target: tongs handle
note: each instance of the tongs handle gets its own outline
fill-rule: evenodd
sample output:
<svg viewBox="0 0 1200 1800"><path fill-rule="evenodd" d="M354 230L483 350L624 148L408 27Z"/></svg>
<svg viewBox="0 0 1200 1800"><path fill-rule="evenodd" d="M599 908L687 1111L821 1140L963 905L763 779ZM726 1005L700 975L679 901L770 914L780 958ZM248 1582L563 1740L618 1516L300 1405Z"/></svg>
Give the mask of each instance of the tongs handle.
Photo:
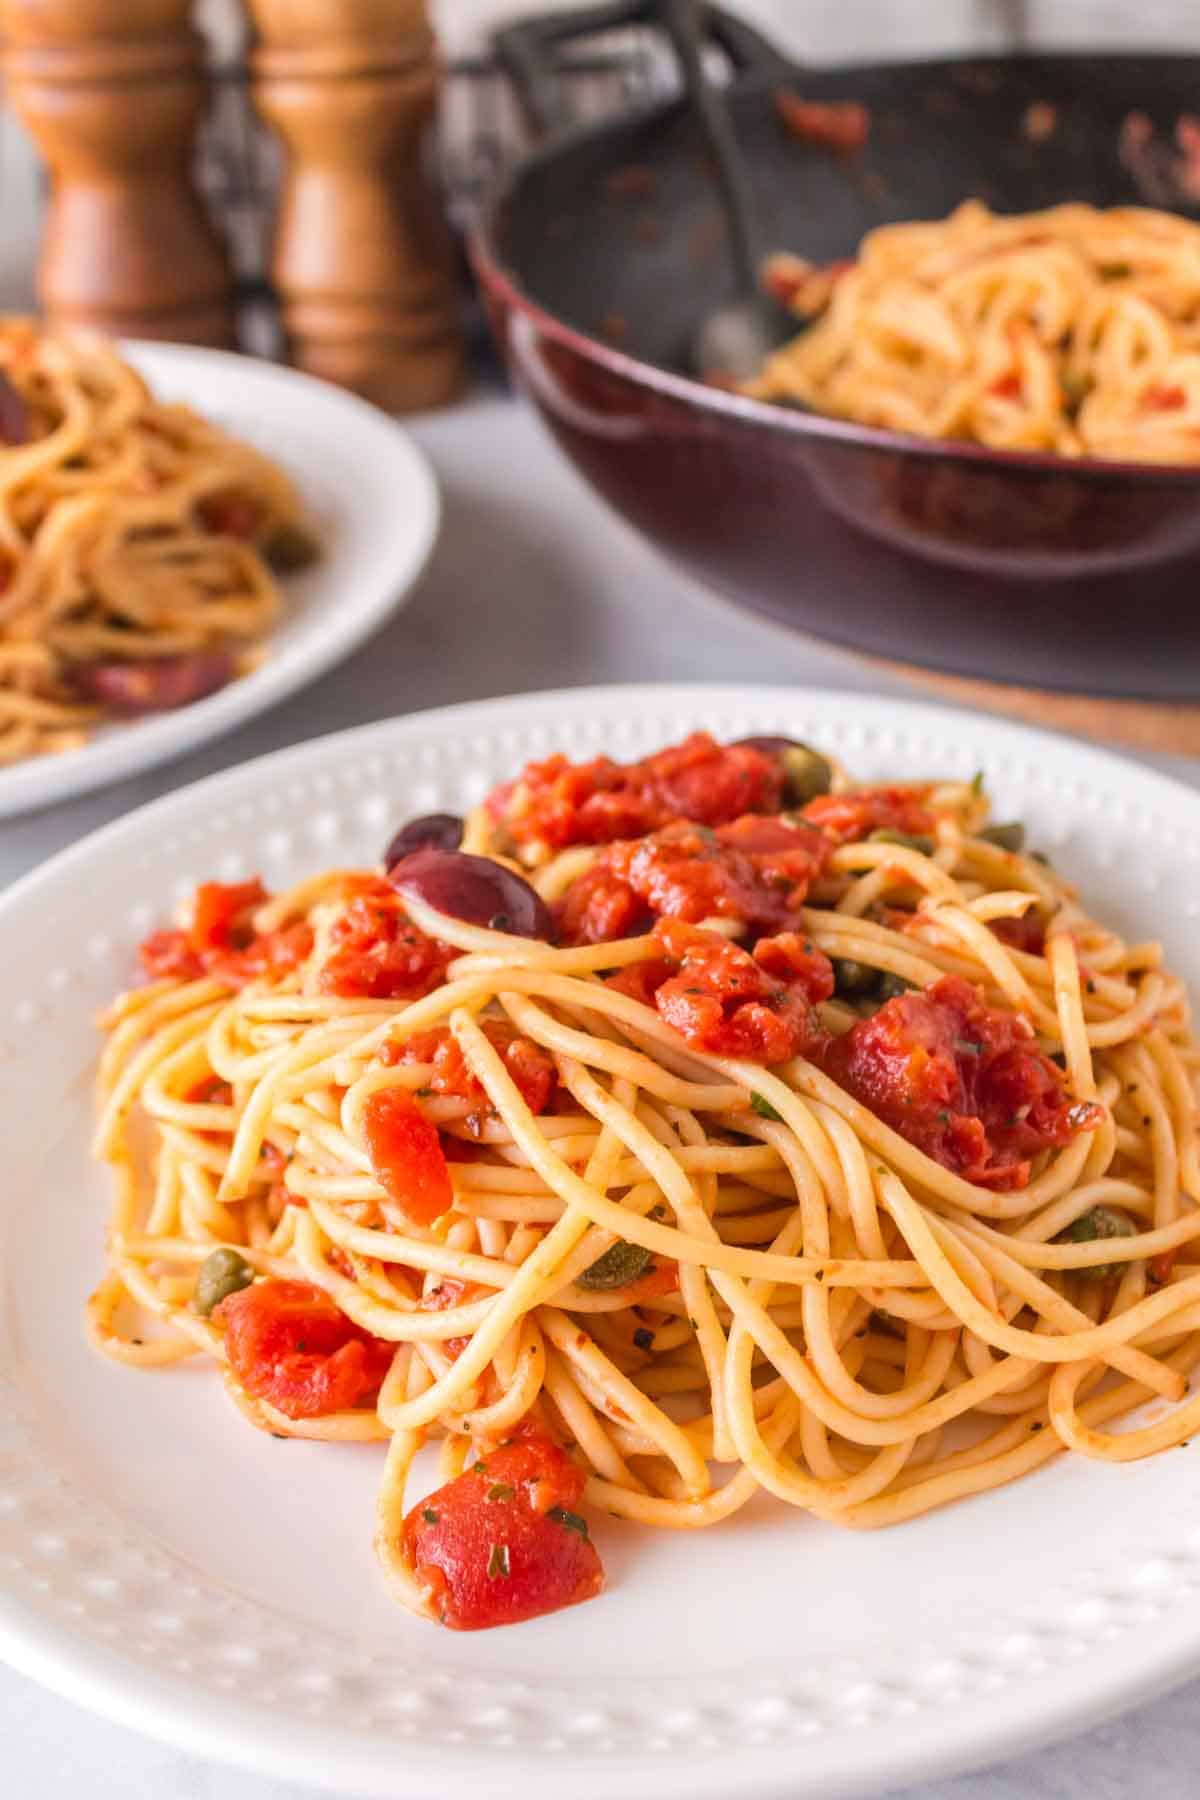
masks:
<svg viewBox="0 0 1200 1800"><path fill-rule="evenodd" d="M538 136L553 137L569 131L577 124L554 53L560 45L603 33L639 25L659 25L669 34L679 54L679 44L664 14L663 0L608 0L601 4L561 14L528 16L493 32L491 42L496 57L511 80L526 119ZM749 25L714 6L706 6L702 28L729 59L738 77L765 71L783 75L790 66L780 52Z"/></svg>

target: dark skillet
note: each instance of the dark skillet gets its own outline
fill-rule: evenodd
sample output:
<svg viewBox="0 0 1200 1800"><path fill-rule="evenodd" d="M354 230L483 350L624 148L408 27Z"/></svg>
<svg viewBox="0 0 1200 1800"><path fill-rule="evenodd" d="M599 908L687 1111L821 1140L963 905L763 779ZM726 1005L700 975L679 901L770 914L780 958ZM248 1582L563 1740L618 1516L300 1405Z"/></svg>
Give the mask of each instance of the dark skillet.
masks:
<svg viewBox="0 0 1200 1800"><path fill-rule="evenodd" d="M1195 699L1200 626L1200 470L1074 461L917 440L744 400L704 385L683 372L699 320L736 291L721 207L693 118L682 102L658 103L600 125L574 129L561 117L551 47L568 36L646 17L647 5L630 2L511 27L499 40L527 104L548 128L548 138L493 198L475 236L474 255L494 330L515 375L580 469L620 512L693 573L744 606L855 648L952 671L1084 692ZM1064 200L1159 205L1198 216L1172 180L1169 150L1178 118L1200 104L1200 58L1180 55L1011 57L799 70L786 65L752 30L713 9L713 28L738 71L728 98L768 239L822 262L852 254L863 233L886 221L943 215L972 194L999 210L1031 210ZM784 82L809 100L860 100L872 113L870 144L851 160L798 143L778 123L771 95ZM1156 160L1133 173L1121 156L1122 128L1131 113L1144 113L1155 129ZM1055 130L1033 144L1021 127L1033 104L1054 108Z"/></svg>

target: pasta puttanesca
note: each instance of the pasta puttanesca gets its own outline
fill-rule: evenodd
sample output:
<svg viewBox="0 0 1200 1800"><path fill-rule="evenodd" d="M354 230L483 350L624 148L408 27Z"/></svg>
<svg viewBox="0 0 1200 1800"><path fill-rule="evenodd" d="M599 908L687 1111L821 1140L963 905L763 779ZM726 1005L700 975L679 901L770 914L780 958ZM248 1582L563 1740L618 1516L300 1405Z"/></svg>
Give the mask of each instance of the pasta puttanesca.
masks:
<svg viewBox="0 0 1200 1800"><path fill-rule="evenodd" d="M821 270L785 253L768 265L767 283L813 323L770 358L744 391L761 399L800 404L820 413L930 438L969 440L1000 449L1147 463L1200 462L1200 224L1160 211L1067 204L1033 214L997 215L971 200L944 220L883 226L865 236L855 262Z"/></svg>
<svg viewBox="0 0 1200 1800"><path fill-rule="evenodd" d="M116 1182L105 1276L88 1309L96 1347L139 1368L210 1357L250 1422L272 1433L386 1445L376 1542L385 1577L403 1604L456 1626L502 1623L589 1596L603 1579L579 1503L665 1529L717 1526L761 1490L828 1522L881 1527L1010 1482L1066 1451L1113 1463L1178 1445L1200 1425L1187 1378L1200 1359L1200 1188L1194 1084L1198 1060L1184 992L1153 942L1129 943L1085 912L1067 880L988 819L978 781L864 790L807 750L819 779L788 796L777 749L725 749L698 735L640 775L603 760L579 770L552 758L468 818L459 851L438 848L381 875L331 870L270 899L255 883L200 889L188 922L147 942L152 980L121 995L106 1015L97 1149ZM468 923L445 908L482 871L529 880L531 911ZM442 1488L415 1506L404 1497L413 1457L440 1438ZM596 940L609 907L631 895L644 910L636 935ZM1111 1429L1151 1396L1174 1404L1154 1421ZM689 791L703 824L662 824ZM513 935L553 916L562 942Z"/></svg>
<svg viewBox="0 0 1200 1800"><path fill-rule="evenodd" d="M185 406L158 401L135 369L107 341L85 332L53 330L26 318L0 319L0 764L79 746L102 720L163 709L201 697L248 670L283 603L273 568L296 567L316 556L316 541L289 479L275 463Z"/></svg>

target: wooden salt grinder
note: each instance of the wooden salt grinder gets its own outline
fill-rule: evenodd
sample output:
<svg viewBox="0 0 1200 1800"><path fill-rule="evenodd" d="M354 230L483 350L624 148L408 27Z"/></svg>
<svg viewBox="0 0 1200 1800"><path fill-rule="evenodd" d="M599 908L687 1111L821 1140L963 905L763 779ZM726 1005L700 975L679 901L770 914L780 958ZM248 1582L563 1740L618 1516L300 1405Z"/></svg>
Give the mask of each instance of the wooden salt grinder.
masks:
<svg viewBox="0 0 1200 1800"><path fill-rule="evenodd" d="M290 357L298 366L352 388L393 412L445 403L462 384L464 365L448 235L426 177L423 160L425 133L434 113L438 85L433 38L423 0L247 0L259 37L252 59L252 88L258 110L285 142L287 160L272 265Z"/></svg>
<svg viewBox="0 0 1200 1800"><path fill-rule="evenodd" d="M114 333L225 345L233 340L230 271L192 185L188 163L205 95L201 40L188 23L189 0L0 0L0 30L9 98L46 158L52 180L37 277L41 307L52 321L95 326Z"/></svg>

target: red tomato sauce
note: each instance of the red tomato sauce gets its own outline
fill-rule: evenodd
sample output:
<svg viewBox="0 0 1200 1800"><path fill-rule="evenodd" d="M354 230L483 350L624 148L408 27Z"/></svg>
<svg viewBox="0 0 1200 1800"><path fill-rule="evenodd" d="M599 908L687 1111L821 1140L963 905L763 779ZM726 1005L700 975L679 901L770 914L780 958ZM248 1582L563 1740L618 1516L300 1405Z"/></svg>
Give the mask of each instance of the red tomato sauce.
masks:
<svg viewBox="0 0 1200 1800"><path fill-rule="evenodd" d="M419 1302L421 1310L440 1311L452 1309L472 1299L482 1296L487 1290L456 1278L443 1276L436 1286L426 1292ZM471 1340L466 1336L456 1336L441 1341L441 1347L451 1360L456 1360Z"/></svg>
<svg viewBox="0 0 1200 1800"><path fill-rule="evenodd" d="M1031 1158L1047 1148L1068 1143L1079 1131L1094 1129L1104 1117L1098 1105L1071 1101L1059 1068L1035 1046L1032 1026L1020 1015L986 1007L977 989L961 978L947 975L923 992L898 995L829 1046L824 1061L828 1073L889 1126L941 1165L973 1183L998 1190L1022 1188L1029 1180Z"/></svg>
<svg viewBox="0 0 1200 1800"><path fill-rule="evenodd" d="M773 96L775 111L788 133L800 141L844 155L860 151L870 136L870 115L865 105L852 101L821 102L807 101L789 90L780 89Z"/></svg>
<svg viewBox="0 0 1200 1800"><path fill-rule="evenodd" d="M839 794L819 795L803 808L803 817L818 827L838 846L860 841L873 830L887 829L915 835L932 833L935 817L925 802L929 787L880 787Z"/></svg>
<svg viewBox="0 0 1200 1800"><path fill-rule="evenodd" d="M1045 921L1036 908L1031 908L1018 917L997 918L989 922L991 931L1002 942L1009 947L1033 955L1043 955L1045 951Z"/></svg>
<svg viewBox="0 0 1200 1800"><path fill-rule="evenodd" d="M602 1591L605 1572L584 1520L574 1511L583 1492L585 1475L549 1438L528 1424L510 1441L414 1506L401 1527L399 1547L402 1559L425 1590L436 1618L453 1630L474 1630L515 1623L585 1601Z"/></svg>
<svg viewBox="0 0 1200 1800"><path fill-rule="evenodd" d="M566 944L603 943L649 930L657 918L675 918L694 923L709 917L734 917L754 932L767 933L795 926L810 884L823 867L831 846L822 833L800 820L747 814L716 829L679 822L639 840L613 844L566 891L556 911L561 941Z"/></svg>
<svg viewBox="0 0 1200 1800"><path fill-rule="evenodd" d="M484 1107L490 1104L486 1091L469 1069L456 1040L445 1026L382 1047L378 1059L388 1065L412 1062L432 1064L428 1087L438 1094L466 1099ZM557 1067L550 1052L519 1034L511 1024L501 1020L483 1020L481 1029L501 1056L510 1075L532 1113L540 1115L549 1109L558 1087Z"/></svg>
<svg viewBox="0 0 1200 1800"><path fill-rule="evenodd" d="M364 882L330 926L329 950L316 981L320 992L341 997L416 1000L444 983L447 966L457 952L439 941L430 938L409 921L399 896L384 881L371 878L370 887Z"/></svg>
<svg viewBox="0 0 1200 1800"><path fill-rule="evenodd" d="M302 1281L267 1278L225 1298L213 1311L212 1318L222 1330L231 1368L247 1394L264 1400L292 1419L316 1417L358 1406L377 1391L388 1371L395 1346L377 1339L354 1324L320 1288Z"/></svg>
<svg viewBox="0 0 1200 1800"><path fill-rule="evenodd" d="M312 930L305 921L268 933L256 933L252 915L270 896L258 878L239 884L203 883L197 889L193 900L191 923L185 928L153 932L140 946L140 960L150 979L173 978L192 981L206 975L237 989L258 978L276 980L306 961L312 947Z"/></svg>
<svg viewBox="0 0 1200 1800"><path fill-rule="evenodd" d="M758 941L753 956L716 933L673 920L662 920L652 934L663 955L616 975L608 985L655 1006L661 1017L692 1047L713 1054L772 1064L817 1052L826 1038L813 1006L833 992L833 969L826 956L794 932Z"/></svg>
<svg viewBox="0 0 1200 1800"><path fill-rule="evenodd" d="M763 752L747 747L719 745L708 733L699 732L639 762L623 765L603 756L576 765L560 754L526 766L518 780L495 789L488 802L492 815L521 844L538 843L558 850L574 844L603 843L642 835L681 818L715 826L751 812L771 813L780 809L784 780L777 763Z"/></svg>
<svg viewBox="0 0 1200 1800"><path fill-rule="evenodd" d="M425 1116L416 1100L403 1087L379 1088L367 1098L363 1110L363 1126L368 1156L379 1184L414 1224L427 1226L449 1209L454 1199L446 1158L436 1127Z"/></svg>

